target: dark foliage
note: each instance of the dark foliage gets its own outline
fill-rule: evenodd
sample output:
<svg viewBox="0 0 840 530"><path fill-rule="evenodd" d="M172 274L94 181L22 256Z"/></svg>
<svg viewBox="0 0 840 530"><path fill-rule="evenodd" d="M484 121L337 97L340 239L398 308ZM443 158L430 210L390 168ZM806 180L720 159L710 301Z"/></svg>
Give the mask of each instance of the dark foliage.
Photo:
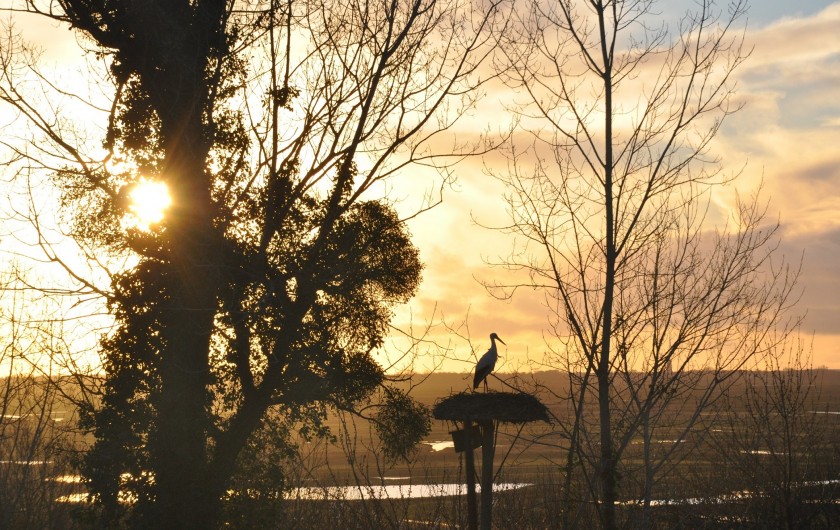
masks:
<svg viewBox="0 0 840 530"><path fill-rule="evenodd" d="M433 414L436 419L455 421L462 421L468 419L476 421L487 420L515 423L523 423L537 421L548 422L548 409L533 395L523 393L495 392L482 393L472 392L461 392L447 397L437 402L433 409Z"/></svg>
<svg viewBox="0 0 840 530"><path fill-rule="evenodd" d="M74 236L118 253L130 249L140 257L136 266L114 277L109 307L118 325L101 343L106 379L100 408L87 411L83 424L96 435L96 443L86 457L84 469L90 491L102 506L103 524L176 527L187 521L209 525L218 518L217 501L226 495L232 503L247 490L273 495L284 487L279 462L294 448L288 435L294 427L307 435L325 435L323 422L329 406L352 407L383 383L383 371L371 356L372 349L382 346L393 304L406 301L417 289L421 270L418 253L393 209L383 202L361 201L351 192L359 172L353 159L359 141L329 163L335 185L330 193L311 189L294 154L256 179L252 168L243 162L251 145L244 114L230 101L244 85L248 68L231 49L264 31L231 19L231 6L224 2L114 2L62 0L63 18L92 38L109 59L117 94L104 146L136 168L101 186L91 173L64 172L56 175L67 207L77 206ZM135 229L125 232L118 223L129 191L143 174L159 175L167 181L174 204L165 221L147 232ZM291 109L291 100L301 92L287 84L277 91L277 109ZM126 520L121 495L135 500ZM257 454L255 446L265 449L256 461L238 457ZM399 404L419 414L404 395ZM406 454L406 439L397 453Z"/></svg>
<svg viewBox="0 0 840 530"><path fill-rule="evenodd" d="M377 433L384 446L384 455L391 461L403 460L408 461L417 444L430 432L431 426L430 412L426 406L413 400L398 389L386 388L383 403L375 419L374 425Z"/></svg>

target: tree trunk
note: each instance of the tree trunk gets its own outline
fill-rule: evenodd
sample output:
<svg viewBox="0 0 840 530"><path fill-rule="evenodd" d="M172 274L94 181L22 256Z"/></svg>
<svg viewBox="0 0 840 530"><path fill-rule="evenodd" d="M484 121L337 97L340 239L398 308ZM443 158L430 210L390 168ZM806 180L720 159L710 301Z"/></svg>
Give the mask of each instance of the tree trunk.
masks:
<svg viewBox="0 0 840 530"><path fill-rule="evenodd" d="M220 282L216 240L212 223L212 206L209 184L204 170L208 149L203 137L201 118L197 110L187 108L184 118L161 117L183 125L179 127L165 123L164 127L169 130L165 169L173 201L173 210L167 223L171 279L168 285L171 299L166 302L161 313L166 350L162 351L161 392L158 410L158 423L150 450L155 477L155 506L152 511L155 526L159 528L211 528L213 510L203 491L207 483L207 461L209 345L213 328L218 286Z"/></svg>
<svg viewBox="0 0 840 530"><path fill-rule="evenodd" d="M473 425L472 420L466 420L465 425L466 448L465 455L465 468L467 483L467 492L468 524L470 530L477 530L478 526L478 519L476 497L476 476L474 460L474 451L472 439Z"/></svg>
<svg viewBox="0 0 840 530"><path fill-rule="evenodd" d="M605 113L604 154L604 178L605 234L606 238L605 259L604 297L602 319L602 332L599 361L596 371L598 386L600 432L602 503L602 519L605 530L617 529L615 513L616 491L616 461L613 449L611 426L611 341L617 255L613 181L614 173L613 144L612 77L612 54L606 34L605 4L599 2L598 6L600 38L603 64L604 104Z"/></svg>
<svg viewBox="0 0 840 530"><path fill-rule="evenodd" d="M600 370L598 375L599 389L599 412L601 432L600 437L600 466L601 494L600 509L603 526L606 530L614 530L616 526L615 508L616 494L616 463L614 457L612 443L609 389L609 373L600 374Z"/></svg>
<svg viewBox="0 0 840 530"><path fill-rule="evenodd" d="M588 368L581 380L580 387L580 392L576 399L574 421L571 435L570 436L570 445L566 457L564 486L563 489L564 502L562 517L560 523L560 527L566 530L577 526L577 515L573 526L571 517L573 507L573 503L581 501L575 499L576 495L572 492L574 472L576 466L579 448L581 424L583 420L583 415L584 407L587 401L587 393L592 371ZM570 377L570 388L573 388L572 381ZM575 399L574 395L570 395L570 399Z"/></svg>
<svg viewBox="0 0 840 530"><path fill-rule="evenodd" d="M270 396L264 392L259 392L252 397L246 400L224 432L218 435L212 456L209 460L206 484L201 488L205 503L209 508L208 518L212 522L217 521L221 511L221 505L220 500L228 488L230 479L235 470L237 458L242 451L251 435L260 427L262 419L270 406Z"/></svg>
<svg viewBox="0 0 840 530"><path fill-rule="evenodd" d="M494 468L493 464L494 460L495 446L495 424L493 420L487 420L482 423L482 432L483 436L482 451L482 468L481 491L481 530L491 530L492 520L493 474Z"/></svg>
<svg viewBox="0 0 840 530"><path fill-rule="evenodd" d="M173 310L168 323L173 338L164 354L160 403L158 411L157 443L149 447L155 469L156 502L160 516L159 528L211 527L206 518L207 503L200 490L207 478L207 405L208 345L212 322L212 289L203 289L208 294L190 293L185 285L176 299L182 308ZM198 267L186 267L177 272L182 279L190 274L198 278Z"/></svg>
<svg viewBox="0 0 840 530"><path fill-rule="evenodd" d="M653 465L651 451L650 412L646 408L642 413L643 415L641 424L643 435L643 458L645 475L644 480L644 492L642 512L642 528L646 529L651 527L651 509L651 500L654 477Z"/></svg>

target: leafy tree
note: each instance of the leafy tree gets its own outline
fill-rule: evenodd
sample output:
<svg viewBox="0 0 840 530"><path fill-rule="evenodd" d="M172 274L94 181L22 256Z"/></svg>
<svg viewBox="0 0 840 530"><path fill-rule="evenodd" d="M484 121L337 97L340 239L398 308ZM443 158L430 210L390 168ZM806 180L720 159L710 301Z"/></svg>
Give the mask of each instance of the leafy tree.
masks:
<svg viewBox="0 0 840 530"><path fill-rule="evenodd" d="M117 327L100 342L106 376L101 406L88 410L87 424L98 440L86 458L85 473L107 523L162 528L210 528L220 520L220 506L241 452L272 408L272 421L303 422L317 430L329 406L346 407L369 396L385 377L371 353L383 344L393 305L408 300L420 282L421 263L404 224L386 201L366 199L364 195L412 163L445 167L447 158L478 152L479 148L458 144L444 153L434 141L471 107L479 81L473 75L493 48L487 28L497 14L495 3L485 5L476 16L464 2L433 0L390 2L167 0L56 0L44 3L30 0L27 9L71 26L97 52L113 90L103 141L105 156L88 155L62 119L51 120L30 102L7 61L0 97L24 115L65 156L52 180L61 192L64 211L72 213L70 233L81 246L113 256L133 256L135 265L112 275L111 288L102 290ZM162 221L147 228L125 226L131 191L145 179L164 182L173 202ZM23 160L46 170L53 166L21 150ZM123 495L136 501L124 515Z"/></svg>

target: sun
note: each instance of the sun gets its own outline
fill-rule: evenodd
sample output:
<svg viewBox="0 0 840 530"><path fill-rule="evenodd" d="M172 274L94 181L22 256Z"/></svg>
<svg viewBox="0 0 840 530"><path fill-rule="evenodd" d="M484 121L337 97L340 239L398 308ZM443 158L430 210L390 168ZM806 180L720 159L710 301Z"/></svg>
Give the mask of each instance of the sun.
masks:
<svg viewBox="0 0 840 530"><path fill-rule="evenodd" d="M147 230L153 225L159 223L164 217L166 211L172 201L167 186L164 182L142 179L132 186L128 194L129 201L128 208L128 222L135 227Z"/></svg>

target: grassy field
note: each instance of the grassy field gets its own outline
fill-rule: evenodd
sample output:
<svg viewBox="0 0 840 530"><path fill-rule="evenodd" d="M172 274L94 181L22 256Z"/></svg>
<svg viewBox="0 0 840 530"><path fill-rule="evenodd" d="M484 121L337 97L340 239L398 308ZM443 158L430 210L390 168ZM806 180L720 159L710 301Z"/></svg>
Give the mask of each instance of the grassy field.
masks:
<svg viewBox="0 0 840 530"><path fill-rule="evenodd" d="M744 403L737 401L710 409L686 435L681 435L678 422L657 432L652 444L675 448L660 471L647 516L639 504L643 470L643 438L631 438L622 458L620 516L625 527L682 528L840 528L840 371L819 372L819 389L813 389L799 406L796 422L790 422L787 452L768 445L774 438L778 415L769 415L767 437L755 436L761 428ZM465 483L463 456L447 445L454 423L433 420L432 429L409 462L387 462L369 425L356 417L335 415L328 421L337 441L300 442L300 457L286 465L285 497L232 498L228 515L231 528L465 528L466 504L463 487L445 486ZM18 415L8 406L0 428L0 527L45 528L83 527L84 504L55 501L68 495L85 493L71 462L87 439L71 431L72 418L60 399L53 404L54 413L41 409L32 395ZM564 494L567 441L563 399L564 382L563 374L547 372L537 376L550 392L541 395L553 414L553 423L500 424L496 441L494 513L494 528L559 528L565 514L573 513L580 529L597 523L586 480L575 476L569 496ZM440 399L469 388L466 375L442 373L426 377L410 394L431 408ZM491 388L502 388L500 381L491 378ZM24 526L10 525L10 521L23 521ZM43 443L32 443L39 434ZM733 388L733 396L745 389ZM498 378L514 381L502 373ZM35 517L32 509L44 512Z"/></svg>
<svg viewBox="0 0 840 530"><path fill-rule="evenodd" d="M643 470L643 440L640 435L631 439L622 457L621 514L625 527L697 528L840 528L840 443L840 371L819 372L819 388L810 390L787 437L792 449L786 452L773 445L779 414L759 419L738 399L711 407L688 433L683 433L677 420L673 429L661 428L652 443L676 448L659 471L647 520L639 503ZM562 518L564 475L562 471L569 445L563 429L562 400L547 398L546 403L554 411L554 424L501 425L498 433L495 465L497 470L496 483L528 484L520 488L497 493L494 514L497 528L556 528ZM309 455L308 473L299 484L306 486L354 485L363 492L367 486L462 483L464 479L463 459L453 448L434 445L451 440L452 423L437 421L410 463L386 464L377 453L375 440L367 435L364 423L357 423L355 445L342 449L341 444L320 447ZM343 518L365 513L361 519L352 519L353 525L384 524L384 520L424 522L438 528L463 527L466 515L463 495L408 500L403 490L389 497L366 503L351 498L356 494L343 490L350 498L331 500L332 510ZM469 382L461 374L435 374L413 389L411 395L430 406L443 397L465 390ZM586 483L576 482L575 511L583 528L595 523ZM558 373L539 374L543 384L562 396L564 378ZM767 421L767 435L757 436L761 421ZM346 455L355 451L354 465L349 466ZM731 389L732 396L744 392L744 385ZM338 421L333 418L333 428L340 429ZM367 509L352 506L367 504Z"/></svg>

